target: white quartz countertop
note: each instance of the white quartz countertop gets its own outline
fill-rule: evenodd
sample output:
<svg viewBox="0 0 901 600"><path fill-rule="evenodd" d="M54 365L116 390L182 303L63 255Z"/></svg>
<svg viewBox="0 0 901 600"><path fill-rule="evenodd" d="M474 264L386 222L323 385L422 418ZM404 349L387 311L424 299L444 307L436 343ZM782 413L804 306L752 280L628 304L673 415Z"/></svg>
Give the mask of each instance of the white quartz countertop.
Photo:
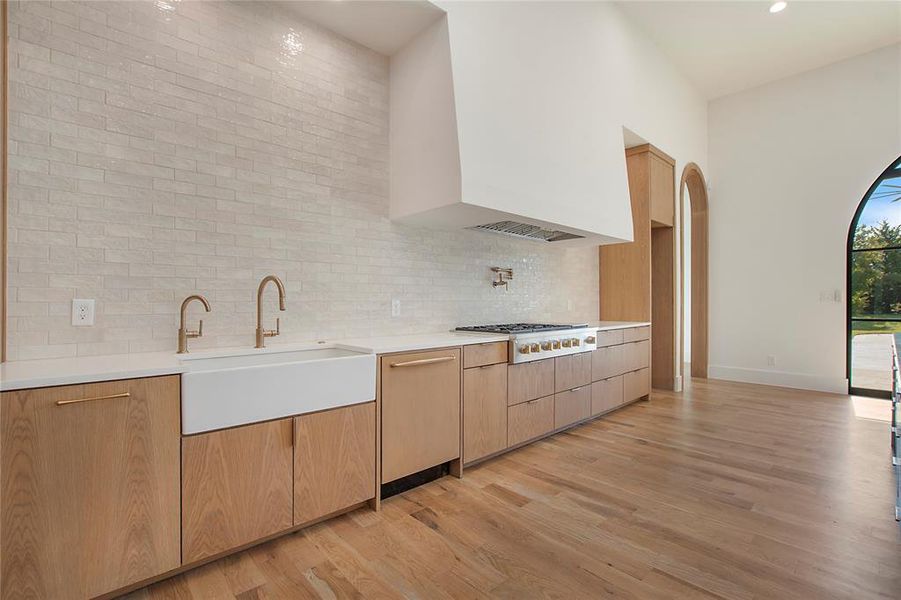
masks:
<svg viewBox="0 0 901 600"><path fill-rule="evenodd" d="M0 391L86 383L177 374L185 372L188 368L173 351L119 355L63 358L7 362L0 366ZM270 347L263 351L286 351L307 349L313 347L338 347L365 353L378 354L484 343L509 340L508 336L500 335L445 331L427 334L332 340L323 343L289 344L270 343ZM249 348L225 348L207 350L191 353L189 357L218 356L251 352Z"/></svg>
<svg viewBox="0 0 901 600"><path fill-rule="evenodd" d="M8 362L0 365L0 391L86 383L177 374L185 372L189 369L174 352L158 352L120 355L64 358ZM311 344L270 344L266 351L283 351L299 350L315 347L335 347L373 354L382 354L505 341L509 339L508 335L445 331L423 334L344 339ZM588 324L601 330L620 329L651 324L646 322L595 321ZM254 351L247 348L224 348L192 353L190 357L209 356L219 356Z"/></svg>
<svg viewBox="0 0 901 600"><path fill-rule="evenodd" d="M592 321L588 323L589 327L596 327L599 331L608 330L622 329L643 326L651 326L650 322L615 321Z"/></svg>

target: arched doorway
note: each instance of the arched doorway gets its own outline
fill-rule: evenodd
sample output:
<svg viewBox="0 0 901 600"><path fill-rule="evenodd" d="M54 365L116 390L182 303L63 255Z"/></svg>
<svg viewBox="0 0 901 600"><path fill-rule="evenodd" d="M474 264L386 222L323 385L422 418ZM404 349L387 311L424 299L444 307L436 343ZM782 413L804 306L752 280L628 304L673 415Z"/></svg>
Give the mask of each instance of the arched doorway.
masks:
<svg viewBox="0 0 901 600"><path fill-rule="evenodd" d="M891 390L891 334L901 333L901 157L888 167L869 188L855 211L849 230L847 244L847 374L849 381L849 393L882 397L889 397Z"/></svg>
<svg viewBox="0 0 901 600"><path fill-rule="evenodd" d="M680 210L683 225L680 229L681 262L683 274L681 327L680 346L683 350L683 360L680 366L680 373L684 377L685 358L689 357L691 377L707 378L708 369L708 201L706 181L698 165L690 162L683 170L680 186Z"/></svg>

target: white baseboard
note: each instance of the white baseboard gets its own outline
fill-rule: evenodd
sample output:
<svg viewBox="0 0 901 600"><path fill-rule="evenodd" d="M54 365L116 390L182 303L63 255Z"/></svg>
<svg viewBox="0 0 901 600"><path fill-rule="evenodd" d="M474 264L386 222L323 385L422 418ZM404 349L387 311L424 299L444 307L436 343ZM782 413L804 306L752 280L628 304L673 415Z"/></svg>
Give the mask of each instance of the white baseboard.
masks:
<svg viewBox="0 0 901 600"><path fill-rule="evenodd" d="M848 394L848 378L843 378L778 371L714 365L709 365L708 370L708 376L712 379L716 379L775 386L843 394Z"/></svg>
<svg viewBox="0 0 901 600"><path fill-rule="evenodd" d="M675 377L674 384L674 391L677 392L681 392L683 389L683 378L680 374Z"/></svg>

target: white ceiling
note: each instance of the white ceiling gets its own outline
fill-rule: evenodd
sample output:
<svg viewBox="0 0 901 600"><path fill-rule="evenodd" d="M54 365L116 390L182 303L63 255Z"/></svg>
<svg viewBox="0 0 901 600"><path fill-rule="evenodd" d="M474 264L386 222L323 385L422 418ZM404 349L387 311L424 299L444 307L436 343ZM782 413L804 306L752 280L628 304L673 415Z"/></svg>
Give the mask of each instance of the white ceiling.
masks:
<svg viewBox="0 0 901 600"><path fill-rule="evenodd" d="M789 0L787 8L779 14L769 14L769 1L720 1L621 1L617 3L630 20L647 33L656 44L695 85L702 94L711 99L799 73L886 46L901 42L901 1L856 1Z"/></svg>
<svg viewBox="0 0 901 600"><path fill-rule="evenodd" d="M314 22L340 35L388 56L393 54L429 25L445 13L429 2L422 0L283 0L276 2L304 19Z"/></svg>

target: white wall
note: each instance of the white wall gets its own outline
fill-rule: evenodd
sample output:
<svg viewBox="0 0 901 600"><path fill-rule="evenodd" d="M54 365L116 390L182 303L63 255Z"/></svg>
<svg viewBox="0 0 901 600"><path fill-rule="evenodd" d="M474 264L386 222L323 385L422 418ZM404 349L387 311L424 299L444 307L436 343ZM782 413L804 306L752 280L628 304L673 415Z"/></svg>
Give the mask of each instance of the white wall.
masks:
<svg viewBox="0 0 901 600"><path fill-rule="evenodd" d="M842 392L847 392L845 356L845 285L846 237L854 211L870 184L901 152L901 46L887 48L711 102L709 107L710 261L710 377ZM820 301L821 293L841 289L842 302ZM768 365L768 356L775 357L775 366Z"/></svg>

